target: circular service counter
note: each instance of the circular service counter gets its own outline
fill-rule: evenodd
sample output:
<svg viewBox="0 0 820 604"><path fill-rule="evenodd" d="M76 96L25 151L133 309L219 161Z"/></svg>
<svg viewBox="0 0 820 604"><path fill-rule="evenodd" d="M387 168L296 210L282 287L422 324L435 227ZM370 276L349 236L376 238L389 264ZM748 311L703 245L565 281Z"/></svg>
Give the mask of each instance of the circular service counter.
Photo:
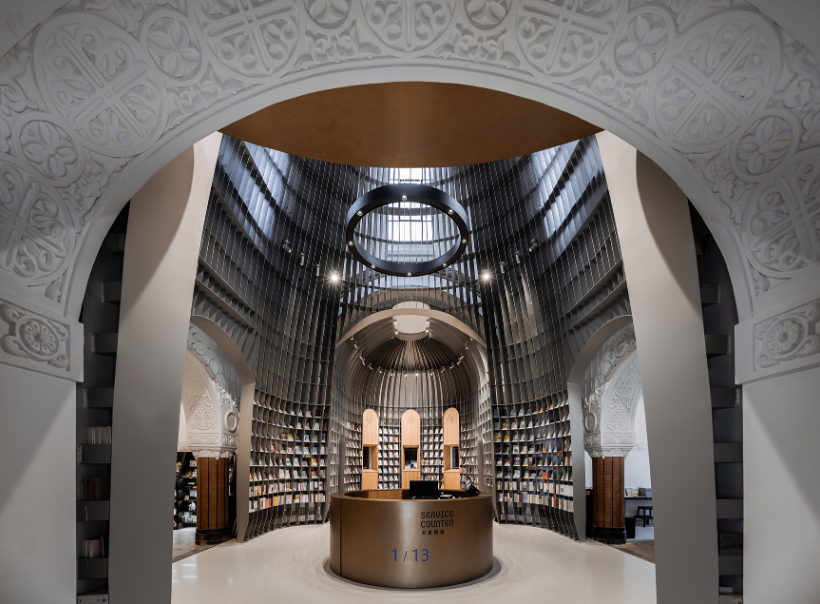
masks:
<svg viewBox="0 0 820 604"><path fill-rule="evenodd" d="M333 494L331 500L330 568L338 575L357 582L385 587L414 588L436 587L463 583L480 577L491 571L493 564L492 497L486 494L469 497L459 491L447 491L454 499L434 499L410 500L408 490L374 490Z"/></svg>

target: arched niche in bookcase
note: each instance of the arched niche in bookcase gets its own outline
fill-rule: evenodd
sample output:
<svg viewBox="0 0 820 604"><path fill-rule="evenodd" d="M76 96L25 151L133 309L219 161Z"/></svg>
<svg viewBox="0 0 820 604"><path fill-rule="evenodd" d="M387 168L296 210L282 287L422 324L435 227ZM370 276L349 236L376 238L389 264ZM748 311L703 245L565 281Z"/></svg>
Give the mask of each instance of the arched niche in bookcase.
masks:
<svg viewBox="0 0 820 604"><path fill-rule="evenodd" d="M449 408L444 412L443 419L443 452L444 474L444 489L449 490L456 490L460 489L460 476L461 472L459 458L460 431L459 414L455 408Z"/></svg>
<svg viewBox="0 0 820 604"><path fill-rule="evenodd" d="M379 415L372 409L366 409L363 414L362 426L362 490L378 490L378 453L379 431Z"/></svg>
<svg viewBox="0 0 820 604"><path fill-rule="evenodd" d="M577 355L569 371L567 379L567 388L568 404L571 418L583 418L582 388L584 379L584 371L595 356L600 347L612 336L632 323L632 317L628 315L615 318L603 324L589 339ZM577 538L581 541L586 541L586 497L581 495L585 490L585 465L582 445L572 457L573 494L574 518ZM584 430L582 421L570 421L571 438L574 443L584 443Z"/></svg>
<svg viewBox="0 0 820 604"><path fill-rule="evenodd" d="M409 489L411 480L420 480L421 470L421 456L419 455L420 441L420 416L418 412L414 410L408 410L403 413L401 420L401 461L402 489Z"/></svg>
<svg viewBox="0 0 820 604"><path fill-rule="evenodd" d="M190 317L190 323L198 328L217 343L228 358L241 385L239 401L239 423L236 444L236 535L238 541L248 540L247 530L249 523L251 501L255 498L250 496L251 482L250 477L251 465L250 460L252 444L251 440L254 406L255 378L248 362L239 346L220 325L205 317L196 315Z"/></svg>

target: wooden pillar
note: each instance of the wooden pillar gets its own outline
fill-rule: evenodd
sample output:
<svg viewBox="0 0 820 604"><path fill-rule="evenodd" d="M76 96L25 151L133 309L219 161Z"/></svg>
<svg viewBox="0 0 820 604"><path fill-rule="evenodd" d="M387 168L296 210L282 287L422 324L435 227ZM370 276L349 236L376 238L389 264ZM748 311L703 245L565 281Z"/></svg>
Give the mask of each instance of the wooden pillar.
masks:
<svg viewBox="0 0 820 604"><path fill-rule="evenodd" d="M230 538L229 516L229 498L228 459L222 458L200 457L197 462L197 526L195 540L196 544L217 544L226 541Z"/></svg>
<svg viewBox="0 0 820 604"><path fill-rule="evenodd" d="M624 489L623 485L624 467L624 459L620 457L596 457L592 459L593 465L593 539L610 544L626 543L626 538L624 526Z"/></svg>

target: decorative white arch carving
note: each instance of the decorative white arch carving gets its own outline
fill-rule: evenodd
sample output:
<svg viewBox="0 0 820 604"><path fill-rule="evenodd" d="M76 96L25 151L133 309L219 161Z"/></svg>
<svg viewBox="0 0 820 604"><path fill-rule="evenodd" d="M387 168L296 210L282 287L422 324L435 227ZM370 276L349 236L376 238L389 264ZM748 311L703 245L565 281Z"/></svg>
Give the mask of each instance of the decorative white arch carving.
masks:
<svg viewBox="0 0 820 604"><path fill-rule="evenodd" d="M591 457L626 457L635 446L634 425L637 404L642 392L640 371L633 325L631 324L607 341L596 365L592 393L583 401L584 427L584 447Z"/></svg>
<svg viewBox="0 0 820 604"><path fill-rule="evenodd" d="M211 366L202 364L200 357L189 348L186 355L181 403L186 425L186 447L198 457L230 457L237 449L238 413L235 401L225 389L213 380L208 370ZM206 341L200 338L200 343Z"/></svg>
<svg viewBox="0 0 820 604"><path fill-rule="evenodd" d="M257 4L242 0L174 0L158 3L79 0L57 10L0 59L0 129L1 289L23 294L38 305L76 317L88 265L107 226L130 195L156 167L205 134L271 102L330 87L400 78L480 84L547 102L610 129L653 157L679 181L715 232L730 263L745 316L763 293L811 272L820 260L817 181L820 168L820 66L804 46L743 0L707 3L664 0L645 2L424 1L378 3L371 0L281 2Z"/></svg>

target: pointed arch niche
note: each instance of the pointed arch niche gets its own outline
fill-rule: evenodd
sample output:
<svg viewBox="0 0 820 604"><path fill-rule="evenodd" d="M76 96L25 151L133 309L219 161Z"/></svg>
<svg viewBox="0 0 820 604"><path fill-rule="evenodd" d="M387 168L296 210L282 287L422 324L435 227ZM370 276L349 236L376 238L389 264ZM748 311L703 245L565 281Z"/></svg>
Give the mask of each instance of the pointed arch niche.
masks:
<svg viewBox="0 0 820 604"><path fill-rule="evenodd" d="M418 412L414 410L408 410L403 413L401 421L401 458L402 464L401 468L402 484L402 489L409 489L411 480L415 481L420 480L421 470L420 441L420 416Z"/></svg>
<svg viewBox="0 0 820 604"><path fill-rule="evenodd" d="M459 419L459 412L454 408L450 408L445 411L443 418L443 440L444 490L460 490L460 477L461 473L459 457L460 430Z"/></svg>
<svg viewBox="0 0 820 604"><path fill-rule="evenodd" d="M379 418L377 413L372 409L368 409L363 412L362 447L362 490L378 490L378 454L379 432Z"/></svg>

